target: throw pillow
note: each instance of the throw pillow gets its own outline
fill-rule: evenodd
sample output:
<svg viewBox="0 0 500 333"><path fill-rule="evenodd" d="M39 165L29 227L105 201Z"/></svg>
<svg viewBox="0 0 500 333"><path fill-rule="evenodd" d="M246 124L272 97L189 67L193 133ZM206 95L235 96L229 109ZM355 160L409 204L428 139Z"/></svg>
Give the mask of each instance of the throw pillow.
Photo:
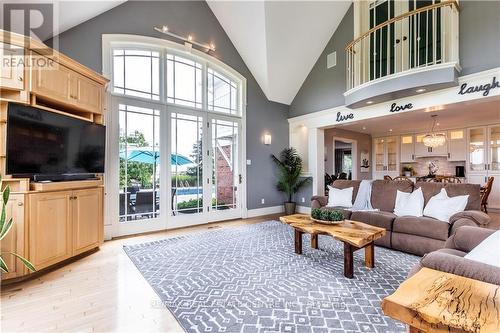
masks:
<svg viewBox="0 0 500 333"><path fill-rule="evenodd" d="M421 188L418 189L410 193L404 192L397 190L397 193L395 205L394 214L398 216L411 216L420 217L423 215L424 203L424 198L423 193Z"/></svg>
<svg viewBox="0 0 500 333"><path fill-rule="evenodd" d="M431 198L425 207L423 212L424 216L431 217L442 221L449 222L451 216L459 212L464 211L468 201L469 195L450 197L447 194L446 190L442 187L441 192Z"/></svg>
<svg viewBox="0 0 500 333"><path fill-rule="evenodd" d="M343 207L348 208L352 207L352 205L353 187L351 187L343 189L339 189L328 186L329 190L328 202L327 206L332 207Z"/></svg>
<svg viewBox="0 0 500 333"><path fill-rule="evenodd" d="M500 267L500 231L496 231L485 239L468 253L464 257L464 258L484 263L490 265Z"/></svg>

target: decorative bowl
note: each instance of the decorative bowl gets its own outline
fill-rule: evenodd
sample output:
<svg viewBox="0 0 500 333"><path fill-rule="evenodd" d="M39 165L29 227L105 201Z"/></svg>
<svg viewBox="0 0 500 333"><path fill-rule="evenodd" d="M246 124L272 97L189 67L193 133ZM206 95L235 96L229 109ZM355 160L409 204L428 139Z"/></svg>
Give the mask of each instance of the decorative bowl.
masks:
<svg viewBox="0 0 500 333"><path fill-rule="evenodd" d="M334 225L343 223L346 220L334 221L322 220L316 219L311 217L311 220L318 223L330 225Z"/></svg>

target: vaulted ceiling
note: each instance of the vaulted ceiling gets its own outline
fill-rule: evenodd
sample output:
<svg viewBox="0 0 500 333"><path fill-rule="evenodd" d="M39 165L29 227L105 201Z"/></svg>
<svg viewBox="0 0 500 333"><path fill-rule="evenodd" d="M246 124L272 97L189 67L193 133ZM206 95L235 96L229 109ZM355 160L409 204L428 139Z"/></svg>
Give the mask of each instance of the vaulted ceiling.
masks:
<svg viewBox="0 0 500 333"><path fill-rule="evenodd" d="M343 18L352 1L230 1L208 0L208 4L254 76L269 100L286 104L290 104Z"/></svg>
<svg viewBox="0 0 500 333"><path fill-rule="evenodd" d="M339 0L313 1L269 1L265 0L233 1L207 0L208 4L254 76L269 100L286 104L290 104L350 6L351 1ZM102 13L126 1L126 0L86 1L48 0L57 6L57 31L38 38L46 40ZM32 2L32 0L20 0L20 2Z"/></svg>

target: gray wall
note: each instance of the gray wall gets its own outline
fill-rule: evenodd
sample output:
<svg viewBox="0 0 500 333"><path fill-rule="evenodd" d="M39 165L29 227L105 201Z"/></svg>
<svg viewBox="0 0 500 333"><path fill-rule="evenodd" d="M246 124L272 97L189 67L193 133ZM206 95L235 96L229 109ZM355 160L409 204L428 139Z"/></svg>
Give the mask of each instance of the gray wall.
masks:
<svg viewBox="0 0 500 333"><path fill-rule="evenodd" d="M98 72L102 72L101 35L110 33L133 34L163 38L169 38L152 30L154 26L168 25L171 30L181 35L193 34L196 39L202 41L213 41L217 49L213 55L239 72L247 79L247 158L252 161L247 173L248 197L247 203L249 209L280 205L283 197L276 191L272 164L270 158L271 153L277 153L288 145L288 106L268 101L218 21L204 1L129 1L67 31L59 36L59 47L61 52ZM272 146L262 145L261 137L267 131L272 134ZM261 198L265 198L265 204L261 205Z"/></svg>
<svg viewBox="0 0 500 333"><path fill-rule="evenodd" d="M331 108L345 104L343 93L346 89L345 76L345 46L354 39L354 27L353 6L351 6L338 28L330 40L291 104L289 116L293 117ZM459 21L460 25L460 62L462 69L461 76L494 68L500 67L500 1L482 1L469 0L460 2L461 9ZM337 67L326 69L326 55L337 50Z"/></svg>
<svg viewBox="0 0 500 333"><path fill-rule="evenodd" d="M313 67L291 104L290 109L289 117L293 117L338 106L344 105L344 94L346 86L345 79L346 74L345 55L345 46L354 39L354 23L353 6L352 4L322 53ZM326 64L327 55L336 50L337 55L337 63L335 67L327 69Z"/></svg>
<svg viewBox="0 0 500 333"><path fill-rule="evenodd" d="M480 1L468 0L466 1L460 1L460 17L459 21L460 29L460 47L459 51L460 57L460 63L462 67L462 71L459 75L465 75L490 69L500 67L500 1Z"/></svg>

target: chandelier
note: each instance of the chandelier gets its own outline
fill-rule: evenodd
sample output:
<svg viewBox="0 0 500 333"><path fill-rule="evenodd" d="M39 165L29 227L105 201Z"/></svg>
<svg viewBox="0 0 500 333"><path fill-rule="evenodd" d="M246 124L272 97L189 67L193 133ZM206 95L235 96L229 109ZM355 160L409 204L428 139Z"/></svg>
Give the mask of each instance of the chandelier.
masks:
<svg viewBox="0 0 500 333"><path fill-rule="evenodd" d="M443 146L446 142L446 137L444 133L434 133L434 128L436 124L436 119L437 115L432 115L433 120L433 124L430 133L425 135L422 140L423 144L427 147L435 148L441 146Z"/></svg>

